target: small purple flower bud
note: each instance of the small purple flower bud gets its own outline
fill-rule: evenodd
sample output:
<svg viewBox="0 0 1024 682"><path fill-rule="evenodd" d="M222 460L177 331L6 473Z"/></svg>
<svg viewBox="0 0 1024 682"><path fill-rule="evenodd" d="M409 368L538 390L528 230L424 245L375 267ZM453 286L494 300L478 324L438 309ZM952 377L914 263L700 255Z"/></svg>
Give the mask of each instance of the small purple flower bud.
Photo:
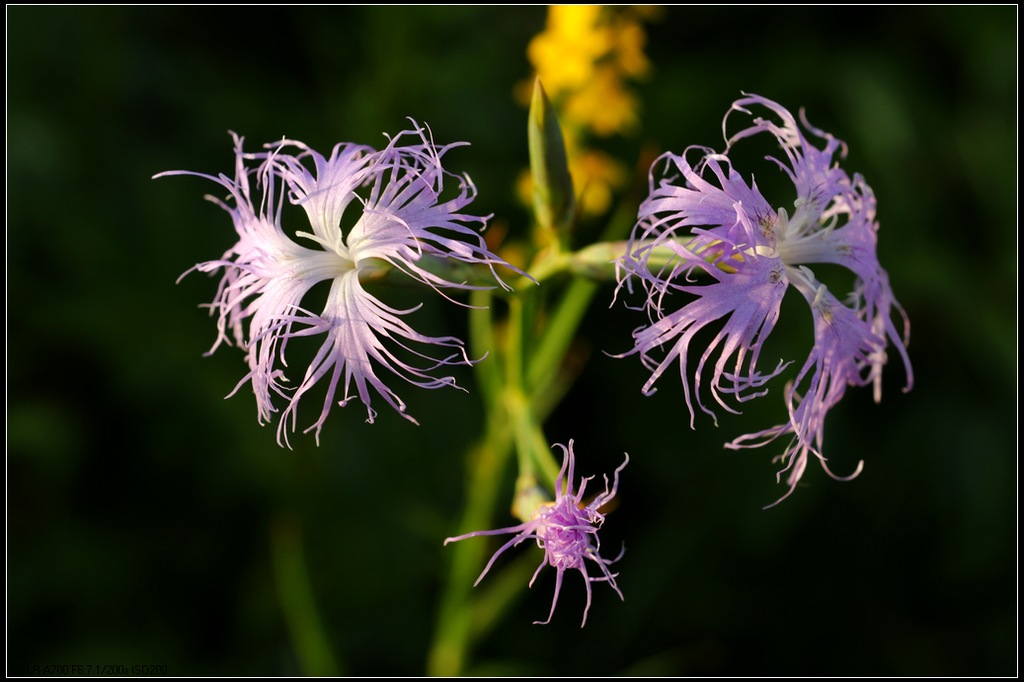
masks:
<svg viewBox="0 0 1024 682"><path fill-rule="evenodd" d="M582 478L577 489L573 490L574 464L573 440L569 440L568 448L556 443L563 452L563 463L557 478L554 501L541 504L535 511L531 520L516 526L493 530L479 531L445 539L445 544L473 537L513 533L517 534L495 552L474 584L478 585L497 559L504 551L529 539L534 539L545 555L529 583L531 587L546 564L556 568L556 580L554 594L548 619L534 624L548 624L553 616L562 584L564 573L568 570L578 570L584 577L587 597L581 627L585 625L592 598L591 582L607 582L623 600L624 598L615 581L619 573L612 573L609 567L623 556L624 548L614 560L601 557L598 533L606 516L599 510L615 497L619 481L619 474L629 461L627 453L624 463L615 470L611 487L605 475L605 490L588 503L582 501L586 485L593 477ZM588 560L598 568L599 575L590 575Z"/></svg>

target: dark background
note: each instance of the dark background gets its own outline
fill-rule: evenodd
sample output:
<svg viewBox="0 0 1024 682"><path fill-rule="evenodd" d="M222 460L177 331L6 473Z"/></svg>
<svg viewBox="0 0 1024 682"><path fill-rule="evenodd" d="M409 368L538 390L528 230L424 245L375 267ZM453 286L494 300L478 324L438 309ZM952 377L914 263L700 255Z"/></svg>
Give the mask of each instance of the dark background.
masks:
<svg viewBox="0 0 1024 682"><path fill-rule="evenodd" d="M399 390L422 425L417 428L386 409L371 427L359 405L332 412L317 449L310 436L296 436L294 452L277 448L272 427L258 428L251 396L222 400L244 373L241 353L231 348L204 359L215 325L197 305L212 298L216 283L199 274L174 282L191 264L219 256L232 242L229 219L201 196L215 187L194 178L149 179L160 170L232 171L229 128L256 145L288 135L325 152L339 140L378 145L413 117L430 125L438 142L472 142L447 158L481 190L473 209L517 233L527 222L511 187L526 162L525 111L511 97L514 84L530 74L525 45L544 26L545 8L8 8L7 248L7 673L47 664L163 664L174 675L270 675L303 673L277 597L272 537L301 538L319 618L340 673L417 675L424 669L446 557L440 541L454 529L462 494L463 452L481 424L471 375L459 375L471 393ZM638 362L612 359L642 320L601 294L582 327L590 364L546 428L551 442L575 439L581 474L610 472L629 451L619 509L608 518L605 543L629 547L620 567L624 604L599 584L586 629L578 629L583 590L570 574L553 625L530 625L547 614L553 580L542 578L480 646L471 671L563 675L1012 675L1017 672L1016 341L1016 7L977 8L669 8L648 28L653 74L636 88L644 103L640 135L608 142L606 149L633 163L642 144L660 150L703 144L721 148L721 116L742 90L774 98L850 144L846 169L863 173L879 197L880 258L911 321L915 388L905 395L898 361L887 367L884 400L876 406L867 389L851 390L829 417L826 449L839 473L865 459L865 472L851 484L831 481L812 463L800 489L777 509L761 510L778 495L771 449L723 451L722 442L780 420L780 387L739 416L687 425L677 378L668 375L652 399L638 392L646 376ZM420 316L462 331L464 311L432 300Z"/></svg>

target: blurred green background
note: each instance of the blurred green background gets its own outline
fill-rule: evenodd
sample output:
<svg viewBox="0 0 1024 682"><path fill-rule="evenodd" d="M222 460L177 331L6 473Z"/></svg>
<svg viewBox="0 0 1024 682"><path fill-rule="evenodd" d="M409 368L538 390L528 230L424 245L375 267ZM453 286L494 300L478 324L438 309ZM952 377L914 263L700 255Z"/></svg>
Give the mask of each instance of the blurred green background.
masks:
<svg viewBox="0 0 1024 682"><path fill-rule="evenodd" d="M193 263L218 257L233 241L229 219L201 197L216 187L195 178L149 179L168 168L231 173L230 128L254 146L288 135L325 152L339 140L378 145L413 117L430 125L438 142L471 141L447 158L454 169L470 172L481 193L473 208L517 235L528 218L513 196L514 177L526 165L525 110L512 99L513 85L530 74L525 45L544 26L545 8L93 8L8 6L7 253L7 674L46 664L166 665L173 675L280 675L305 673L298 651L317 646L283 610L277 595L293 575L272 550L301 547L327 649L338 673L413 676L423 672L447 556L441 540L454 530L463 491L463 452L481 424L471 374L458 375L470 393L402 390L419 428L385 409L372 427L360 406L333 410L317 449L311 436L296 436L294 452L277 448L272 427L259 428L251 395L222 400L244 373L241 352L229 348L203 359L216 330L198 304L211 300L216 282L199 274L174 282ZM780 421L781 387L739 416L687 427L678 379L667 375L651 399L639 394L646 373L635 359L616 360L642 316L609 303L610 285L584 321L581 348L591 352L586 370L546 427L552 443L575 438L580 474L610 472L629 451L618 507L605 526L606 547L628 546L620 567L624 604L599 583L586 629L579 628L583 586L570 574L552 625L531 625L546 615L554 581L546 574L480 645L471 672L564 675L1012 675L1016 673L1017 99L1016 6L867 8L666 8L649 28L650 77L636 88L644 103L640 135L608 142L607 149L633 164L641 148L681 150L690 143L721 147L721 116L742 90L774 98L850 144L846 169L864 174L878 196L881 260L913 323L914 390L904 395L898 361L887 367L884 400L875 406L867 389L851 390L829 417L826 447L837 472L867 462L859 480L839 484L811 464L801 489L777 509L761 510L784 490L774 483L774 448L733 453L722 442ZM464 333L465 311L437 299L413 322Z"/></svg>

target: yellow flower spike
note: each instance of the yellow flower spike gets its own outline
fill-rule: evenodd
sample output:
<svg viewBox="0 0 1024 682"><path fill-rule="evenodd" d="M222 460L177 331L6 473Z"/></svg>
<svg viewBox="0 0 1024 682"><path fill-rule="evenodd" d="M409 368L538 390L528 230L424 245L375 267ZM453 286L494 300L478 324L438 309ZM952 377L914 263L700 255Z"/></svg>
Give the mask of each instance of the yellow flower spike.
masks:
<svg viewBox="0 0 1024 682"><path fill-rule="evenodd" d="M552 97L556 98L564 92L574 90L584 86L591 76L595 62L609 51L612 45L612 37L608 30L597 26L602 7L586 5L554 6L549 8L547 29L533 39L528 48L528 55L538 74L547 85Z"/></svg>
<svg viewBox="0 0 1024 682"><path fill-rule="evenodd" d="M614 32L616 63L625 75L635 78L643 78L650 70L650 63L643 50L646 43L646 34L642 26L631 18L627 17L619 22Z"/></svg>
<svg viewBox="0 0 1024 682"><path fill-rule="evenodd" d="M617 73L610 67L601 67L595 71L590 86L569 95L566 99L564 115L567 120L581 125L599 136L609 136L616 133L630 133L639 127L639 119L637 114L638 104L635 97L626 91Z"/></svg>
<svg viewBox="0 0 1024 682"><path fill-rule="evenodd" d="M615 193L629 178L628 169L606 155L589 148L588 137L634 133L639 127L639 102L626 86L626 79L642 77L651 69L643 50L646 40L642 22L650 13L646 8L634 7L624 8L589 5L549 6L546 28L529 43L527 53L539 79L543 82L550 106L558 111L565 141L568 167L578 192L576 197L581 215L600 215L610 209ZM537 205L536 182L521 177L517 183L518 194L527 202ZM523 82L516 89L516 98L525 103L533 98L532 88ZM541 226L545 227L545 216L538 210Z"/></svg>

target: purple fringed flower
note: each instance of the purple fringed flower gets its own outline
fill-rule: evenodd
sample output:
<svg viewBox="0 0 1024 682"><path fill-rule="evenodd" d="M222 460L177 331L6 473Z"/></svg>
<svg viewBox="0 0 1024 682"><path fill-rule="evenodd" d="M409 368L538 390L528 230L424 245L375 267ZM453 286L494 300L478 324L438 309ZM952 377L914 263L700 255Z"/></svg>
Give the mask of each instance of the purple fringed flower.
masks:
<svg viewBox="0 0 1024 682"><path fill-rule="evenodd" d="M824 142L820 148L811 141L788 110L764 97L747 96L734 103L722 124L724 132L733 112L752 115L748 107L765 107L770 118L759 117L731 136L722 155L702 147L690 147L680 156L668 152L654 165L666 168L658 181L652 171L650 195L641 206L627 254L621 261L620 289L641 282L651 324L633 332L634 347L624 355L637 354L652 373L642 390L648 396L667 367L678 361L692 428L696 405L714 418L700 391L707 363L714 361L709 384L712 398L723 409L736 413L722 395L740 403L766 394L765 384L791 364L784 361L766 372L758 368L762 347L778 321L782 297L792 285L809 303L814 321L814 346L797 376L784 390L790 418L784 424L735 439L727 448L757 447L788 433L793 438L781 456L789 487L781 502L798 483L811 452L825 465L821 447L826 413L842 398L847 386L873 384L875 401L881 399L881 370L886 361L886 345L891 342L905 363L908 391L914 382L908 354L909 323L877 258L876 200L861 175L848 176L833 157L845 157L846 145L829 134L810 126L801 113L803 128ZM786 155L784 159L769 158L786 173L795 186L796 199L791 209L775 208L733 168L729 152L738 141L762 133L773 135ZM852 272L856 282L844 303L837 299L807 265L834 263ZM721 326L706 347L690 348L694 337L709 325ZM893 321L894 311L903 319L902 334ZM680 308L673 294L689 297Z"/></svg>
<svg viewBox="0 0 1024 682"><path fill-rule="evenodd" d="M285 140L267 145L264 153L243 152L243 138L232 133L235 145L235 177L183 171L164 172L156 176L195 175L212 180L228 190L229 202L207 197L230 213L239 239L220 259L197 264L193 270L223 273L211 310L218 320L218 336L211 353L224 341L245 349L250 370L231 394L250 381L257 401L259 423L270 421L278 399L286 403L278 425L278 442L287 444L287 423L295 431L299 399L327 376L326 397L318 420L305 431L315 430L317 437L340 390L340 406L357 397L367 407L369 423L377 416L371 405L371 388L404 417L415 423L404 402L378 375L379 367L423 388L457 387L452 376L434 376L442 366L471 364L460 338L420 335L403 318L418 308L397 311L365 291L359 275L376 272L386 263L436 291L478 288L460 281L451 281L424 266L423 256L488 267L497 282L507 288L494 271L494 265L508 266L487 248L480 234L488 219L462 213L477 193L469 178L444 171L441 157L456 144L438 147L414 121L414 129L397 134L382 151L355 144L338 144L328 159L300 142ZM296 388L285 386L286 345L293 338L322 335L326 338ZM281 224L284 197L305 210L310 230L293 232L307 244L296 243ZM315 284L330 282L326 303L318 314L303 307L302 300ZM342 231L342 217L358 214L347 234ZM453 196L443 199L445 181L456 184ZM444 349L441 358L427 354L430 346Z"/></svg>
<svg viewBox="0 0 1024 682"><path fill-rule="evenodd" d="M545 556L529 582L531 588L544 565L551 565L557 572L553 599L548 619L534 624L547 624L553 618L565 571L575 569L584 576L587 597L581 627L585 625L592 598L591 582L607 582L623 600L624 598L615 581L618 574L610 571L609 566L619 560L624 552L624 548L616 558L611 560L601 557L598 533L606 516L599 510L615 497L619 481L619 474L629 461L628 453L623 463L615 471L610 489L605 475L605 490L586 505L583 500L586 485L593 477L582 478L577 490L573 490L574 468L573 440L569 440L568 448L556 443L563 452L563 463L557 478L554 502L545 503L537 508L530 521L516 526L494 530L478 531L446 539L445 544L473 537L513 533L517 534L496 551L474 584L479 584L497 559L504 551L529 539L535 539L538 546L544 550ZM587 567L588 560L594 563L600 571L600 575L591 576Z"/></svg>

